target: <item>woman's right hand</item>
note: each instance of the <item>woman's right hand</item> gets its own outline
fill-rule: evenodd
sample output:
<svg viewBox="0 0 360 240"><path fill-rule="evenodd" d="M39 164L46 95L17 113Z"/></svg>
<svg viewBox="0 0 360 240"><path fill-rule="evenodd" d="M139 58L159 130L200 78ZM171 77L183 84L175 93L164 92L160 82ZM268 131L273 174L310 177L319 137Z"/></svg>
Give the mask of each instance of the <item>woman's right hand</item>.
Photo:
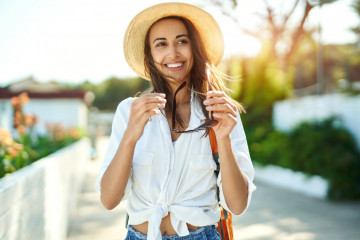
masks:
<svg viewBox="0 0 360 240"><path fill-rule="evenodd" d="M128 124L126 131L127 134L130 139L136 142L139 140L143 133L145 127L149 119L153 116L160 113L159 108L164 108L166 103L165 94L161 93L147 93L136 99L132 102L131 106L129 119Z"/></svg>

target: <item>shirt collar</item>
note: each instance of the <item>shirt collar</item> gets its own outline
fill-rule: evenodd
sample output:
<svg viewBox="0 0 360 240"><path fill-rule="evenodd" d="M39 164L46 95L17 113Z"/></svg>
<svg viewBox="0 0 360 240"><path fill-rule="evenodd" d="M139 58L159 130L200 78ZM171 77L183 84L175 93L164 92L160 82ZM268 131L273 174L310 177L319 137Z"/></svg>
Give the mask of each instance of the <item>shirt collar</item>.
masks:
<svg viewBox="0 0 360 240"><path fill-rule="evenodd" d="M206 118L202 110L200 101L202 101L196 95L192 89L191 94L191 98L190 102L191 110L191 114L190 118L189 127L192 128L196 127L202 124L206 119ZM164 116L165 114L165 113L164 109L160 109L160 110Z"/></svg>

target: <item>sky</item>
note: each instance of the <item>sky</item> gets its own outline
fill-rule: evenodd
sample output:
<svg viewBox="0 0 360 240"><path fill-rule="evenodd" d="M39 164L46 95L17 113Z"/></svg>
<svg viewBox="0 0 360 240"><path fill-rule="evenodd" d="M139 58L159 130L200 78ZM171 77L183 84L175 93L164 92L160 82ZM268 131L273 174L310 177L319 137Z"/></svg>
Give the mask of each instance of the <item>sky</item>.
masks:
<svg viewBox="0 0 360 240"><path fill-rule="evenodd" d="M21 80L31 76L37 80L44 82L52 80L67 83L79 83L88 80L94 83L98 83L110 77L132 77L136 75L128 66L123 55L123 38L127 25L136 14L148 6L167 1L157 0L146 1L134 0L129 1L118 0L0 0L0 88L12 82ZM347 43L354 42L356 38L349 28L359 23L359 19L350 7L353 0L339 0L335 3L325 6L320 10L315 8L309 16L306 26L311 28L321 22L322 30L321 40L325 43ZM218 8L212 6L205 0L198 1L190 0L176 2L198 3L217 20L223 32L225 41L225 58L233 54L254 55L260 50L261 46L257 40L242 33L237 25L228 18L221 14ZM238 0L239 5L236 11L240 24L249 29L256 28L258 22L256 17L263 0ZM277 6L277 10L287 9L289 0L267 0L270 4Z"/></svg>

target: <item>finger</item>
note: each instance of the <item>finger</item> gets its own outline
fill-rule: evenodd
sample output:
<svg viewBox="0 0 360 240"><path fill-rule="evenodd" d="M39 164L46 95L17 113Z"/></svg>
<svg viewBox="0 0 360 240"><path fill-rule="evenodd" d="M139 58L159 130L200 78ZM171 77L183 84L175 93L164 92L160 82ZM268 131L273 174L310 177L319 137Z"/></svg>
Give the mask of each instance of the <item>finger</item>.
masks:
<svg viewBox="0 0 360 240"><path fill-rule="evenodd" d="M139 121L139 122L144 123L145 123L150 120L152 116L159 114L160 114L160 110L156 108L157 109L154 109L147 111L146 112L142 114L138 114L139 118L138 117Z"/></svg>
<svg viewBox="0 0 360 240"><path fill-rule="evenodd" d="M236 123L237 122L237 118L233 116L234 115L228 113L224 113L214 112L213 115L216 121L217 119L218 121L225 120L229 120L229 119Z"/></svg>
<svg viewBox="0 0 360 240"><path fill-rule="evenodd" d="M232 99L228 97L220 97L218 98L213 98L207 99L203 102L205 106L205 107L210 106L216 105L219 104L226 104L231 107L235 112L236 110L236 105L234 104Z"/></svg>
<svg viewBox="0 0 360 240"><path fill-rule="evenodd" d="M147 118L149 114L152 115L160 113L160 109L158 108L164 108L166 104L162 103L147 103L149 104L140 105L142 106L134 109L133 110L133 114L135 117L135 119L139 119L144 117Z"/></svg>
<svg viewBox="0 0 360 240"><path fill-rule="evenodd" d="M208 91L206 94L207 98L220 97L226 97L228 96L224 93L226 92L220 91Z"/></svg>
<svg viewBox="0 0 360 240"><path fill-rule="evenodd" d="M163 108L165 107L165 103L161 102L163 103L147 103L143 105L143 111L149 111L154 109Z"/></svg>
<svg viewBox="0 0 360 240"><path fill-rule="evenodd" d="M219 97L209 98L207 99L203 102L205 106L213 105L218 104L229 104L234 111L238 110L237 109L236 105L234 104L234 100L233 100L228 96L225 93L224 96Z"/></svg>
<svg viewBox="0 0 360 240"><path fill-rule="evenodd" d="M215 98L211 98L207 99L204 101L204 105L207 106L217 104L222 104L229 103L229 100L227 98L223 97L219 97Z"/></svg>
<svg viewBox="0 0 360 240"><path fill-rule="evenodd" d="M142 97L137 98L134 100L132 105L136 106L141 105L148 103L155 102L166 102L165 95L166 94L152 93L148 93L141 96Z"/></svg>
<svg viewBox="0 0 360 240"><path fill-rule="evenodd" d="M160 111L157 107L156 109L152 109L148 111L146 111L144 115L148 117L154 116L155 115L160 114Z"/></svg>
<svg viewBox="0 0 360 240"><path fill-rule="evenodd" d="M142 97L138 98L142 100L142 101L149 102L156 102L161 101L159 102L166 100L165 97L166 95L163 93L146 93L148 94L144 94Z"/></svg>
<svg viewBox="0 0 360 240"><path fill-rule="evenodd" d="M226 104L218 104L214 105L206 106L206 110L209 111L216 112L220 112L229 113L233 115L234 116L236 116L236 111L234 111L234 110L230 104L224 103Z"/></svg>
<svg viewBox="0 0 360 240"><path fill-rule="evenodd" d="M142 109L146 111L147 110L152 109L151 104L155 104L156 105L152 108L159 107L157 108L162 108L165 103L166 105L166 99L163 98L164 94L163 95L159 94L146 94L133 101L132 106L131 106L134 111L141 111Z"/></svg>

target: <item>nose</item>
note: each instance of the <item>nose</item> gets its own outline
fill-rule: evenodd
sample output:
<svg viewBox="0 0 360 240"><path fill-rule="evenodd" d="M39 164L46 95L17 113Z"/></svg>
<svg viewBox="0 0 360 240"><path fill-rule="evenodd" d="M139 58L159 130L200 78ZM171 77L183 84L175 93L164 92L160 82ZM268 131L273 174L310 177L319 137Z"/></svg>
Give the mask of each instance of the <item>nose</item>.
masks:
<svg viewBox="0 0 360 240"><path fill-rule="evenodd" d="M177 58L178 54L178 50L176 46L174 45L170 45L169 48L168 54L168 58L172 60Z"/></svg>

